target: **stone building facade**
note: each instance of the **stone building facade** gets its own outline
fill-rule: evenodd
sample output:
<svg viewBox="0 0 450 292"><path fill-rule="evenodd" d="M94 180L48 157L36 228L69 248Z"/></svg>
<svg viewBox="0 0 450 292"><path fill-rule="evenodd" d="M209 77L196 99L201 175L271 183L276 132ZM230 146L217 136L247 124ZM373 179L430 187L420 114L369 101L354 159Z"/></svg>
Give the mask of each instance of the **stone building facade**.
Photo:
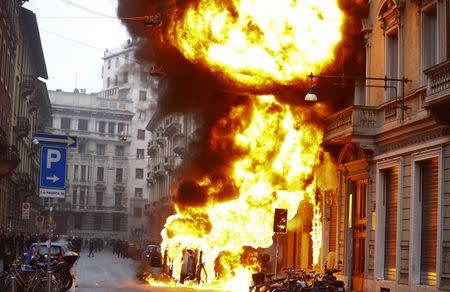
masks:
<svg viewBox="0 0 450 292"><path fill-rule="evenodd" d="M150 67L138 62L135 57L135 41L129 39L124 45L110 50L106 50L103 57L104 63L102 73L102 78L103 82L102 87L104 92L109 94L113 92L120 98L126 98L132 100L132 106L131 110L134 114L127 135L127 139L129 142L129 174L126 188L129 195L129 213L128 228L131 238L140 239L144 237L148 230L148 219L144 214L144 206L148 203L149 197L149 190L146 179L147 167L147 155L146 151L147 145L151 138L150 134L146 130L147 123L156 107L156 99L155 92L158 88L158 80L151 77L150 73Z"/></svg>
<svg viewBox="0 0 450 292"><path fill-rule="evenodd" d="M39 152L37 147L31 143L32 134L36 132L43 132L50 115L50 104L45 83L37 78L47 79L47 71L35 14L31 11L20 6L26 1L5 0L0 3L1 16L0 21L0 160L0 229L17 232L33 233L36 231L35 218L40 212L39 199L37 193L39 166ZM29 217L22 218L22 206L23 202L29 202L31 207Z"/></svg>
<svg viewBox="0 0 450 292"><path fill-rule="evenodd" d="M150 224L149 233L149 239L154 242L160 242L161 238L160 234L165 224L167 217L174 213L173 207L171 200L174 193L174 187L179 177L179 172L178 168L182 163L184 154L189 153L188 147L196 129L192 114L186 114L176 113L164 116L157 110L151 118L147 126L147 130L151 132L151 140L148 144L147 150L149 155L148 164L147 182L150 190L150 199L145 211L146 216L148 216Z"/></svg>
<svg viewBox="0 0 450 292"><path fill-rule="evenodd" d="M66 194L65 199L44 199L44 204L47 212L52 205L56 225L54 234L64 234L83 237L128 238L128 214L129 207L128 198L134 194L129 192L129 177L134 175L129 165L135 163L129 160L130 154L130 140L126 139L134 115L132 111L133 101L128 98L122 98L117 94L106 91L95 94L88 94L83 90L79 91L75 88L75 92L49 91L53 114L52 127L47 129L51 134L77 136L77 148L69 148L67 161Z"/></svg>
<svg viewBox="0 0 450 292"><path fill-rule="evenodd" d="M387 84L397 89L385 89L366 87L362 94L356 95L354 105L339 111L327 118L323 145L334 157L338 165L337 177L339 181L337 189L328 190L324 196L324 243L322 251L322 266L330 259L336 259L330 264L341 269L340 277L345 280L347 288L356 291L425 291L450 290L450 118L450 22L449 1L404 1L381 0L369 2L369 17L363 21L362 31L366 40L366 77L385 77L399 79L408 78L409 82L393 81Z"/></svg>

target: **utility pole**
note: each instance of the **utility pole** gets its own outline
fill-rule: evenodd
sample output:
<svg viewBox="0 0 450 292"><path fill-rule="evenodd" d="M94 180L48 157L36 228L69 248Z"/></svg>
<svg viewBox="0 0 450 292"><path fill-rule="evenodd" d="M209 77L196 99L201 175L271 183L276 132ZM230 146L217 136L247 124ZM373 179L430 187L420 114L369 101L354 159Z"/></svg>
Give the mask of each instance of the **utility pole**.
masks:
<svg viewBox="0 0 450 292"><path fill-rule="evenodd" d="M47 241L47 292L52 292L52 287L51 283L52 281L51 260L51 240L53 236L53 208L52 203L53 203L52 199L49 201L51 205L50 207L49 218L49 238Z"/></svg>

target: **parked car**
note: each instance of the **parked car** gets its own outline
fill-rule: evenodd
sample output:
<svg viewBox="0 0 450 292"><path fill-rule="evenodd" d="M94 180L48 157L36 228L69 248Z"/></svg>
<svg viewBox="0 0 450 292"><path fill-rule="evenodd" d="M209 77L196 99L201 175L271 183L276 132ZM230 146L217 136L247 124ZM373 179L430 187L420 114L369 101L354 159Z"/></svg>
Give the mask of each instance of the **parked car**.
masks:
<svg viewBox="0 0 450 292"><path fill-rule="evenodd" d="M48 261L45 258L48 253L48 248L45 242L35 243L31 244L27 251L24 255L25 257L24 264L29 265L34 261L43 264L44 264ZM52 242L50 248L50 260L53 262L62 262L65 251L63 247L60 243ZM33 252L36 246L38 246L37 254L36 252L33 256Z"/></svg>
<svg viewBox="0 0 450 292"><path fill-rule="evenodd" d="M142 257L151 265L149 266L157 267L161 267L162 263L161 249L159 246L155 245L148 245L144 251Z"/></svg>

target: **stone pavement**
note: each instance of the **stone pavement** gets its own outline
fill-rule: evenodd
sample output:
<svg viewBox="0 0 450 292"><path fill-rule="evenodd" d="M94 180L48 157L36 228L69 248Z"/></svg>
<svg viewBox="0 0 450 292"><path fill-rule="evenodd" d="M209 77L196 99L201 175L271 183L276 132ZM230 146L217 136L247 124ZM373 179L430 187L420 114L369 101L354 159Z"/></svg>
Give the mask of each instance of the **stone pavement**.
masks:
<svg viewBox="0 0 450 292"><path fill-rule="evenodd" d="M106 251L95 253L95 257L87 257L88 253L85 248L81 253L80 258L73 268L76 274L76 286L69 291L74 292L110 292L139 291L162 292L174 292L195 291L194 289L182 288L169 288L149 287L145 282L138 280L136 276L137 265L132 259L121 259L114 255L110 252Z"/></svg>

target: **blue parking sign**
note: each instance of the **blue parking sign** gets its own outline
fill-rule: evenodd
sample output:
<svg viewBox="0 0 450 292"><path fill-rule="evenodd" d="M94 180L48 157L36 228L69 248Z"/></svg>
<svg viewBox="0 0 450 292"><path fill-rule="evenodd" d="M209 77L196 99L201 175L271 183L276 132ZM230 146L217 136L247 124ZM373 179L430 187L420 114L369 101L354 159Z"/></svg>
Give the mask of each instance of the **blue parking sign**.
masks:
<svg viewBox="0 0 450 292"><path fill-rule="evenodd" d="M49 146L42 146L41 151L41 163L40 186L42 188L63 189L65 188L66 172L66 167L67 149L65 148Z"/></svg>

